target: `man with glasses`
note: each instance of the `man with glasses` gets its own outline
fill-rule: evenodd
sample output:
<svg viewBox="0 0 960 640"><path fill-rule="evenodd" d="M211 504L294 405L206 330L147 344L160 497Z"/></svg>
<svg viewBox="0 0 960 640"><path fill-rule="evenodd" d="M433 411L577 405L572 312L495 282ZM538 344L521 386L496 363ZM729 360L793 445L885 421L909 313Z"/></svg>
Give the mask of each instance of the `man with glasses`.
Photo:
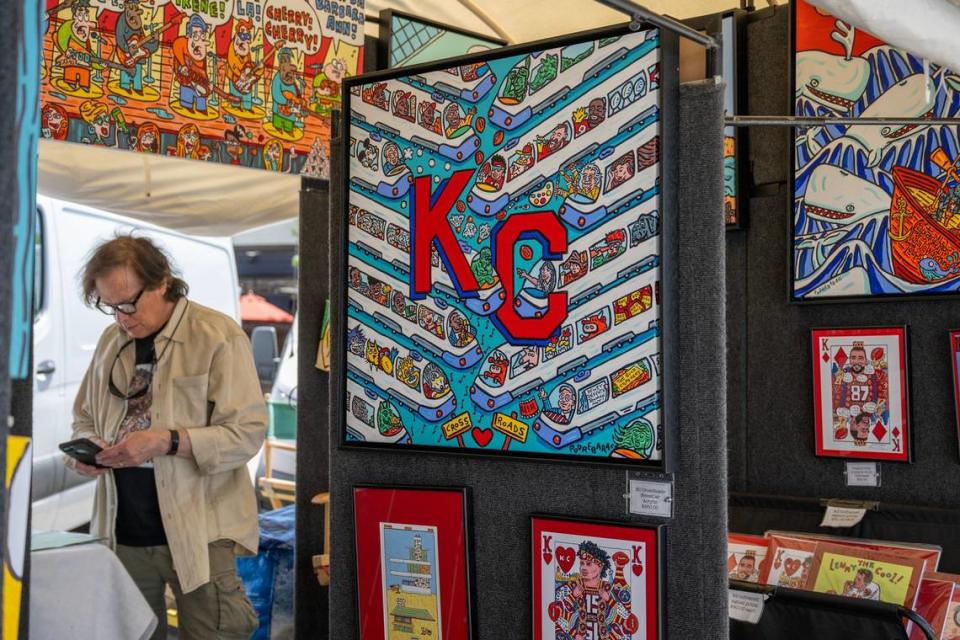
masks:
<svg viewBox="0 0 960 640"><path fill-rule="evenodd" d="M96 247L81 276L85 301L116 320L101 337L74 404L73 438L88 438L102 447L95 468L68 458L68 464L83 475L98 478L91 533L109 540L161 623L152 638L166 639L165 589L168 584L176 597L180 632L186 638L248 639L257 626L257 618L236 574L235 556L254 554L258 546L257 504L246 463L261 449L266 429L266 412L248 338L232 319L187 299L188 285L175 275L165 254L147 238L121 235Z"/></svg>

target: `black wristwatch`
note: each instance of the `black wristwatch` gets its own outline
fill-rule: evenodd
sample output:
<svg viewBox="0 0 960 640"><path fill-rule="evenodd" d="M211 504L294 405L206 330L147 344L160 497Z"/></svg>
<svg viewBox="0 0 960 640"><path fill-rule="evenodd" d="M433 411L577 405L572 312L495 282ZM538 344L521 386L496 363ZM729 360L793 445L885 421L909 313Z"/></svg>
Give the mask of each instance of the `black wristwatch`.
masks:
<svg viewBox="0 0 960 640"><path fill-rule="evenodd" d="M180 440L179 435L177 430L170 430L170 446L167 454L172 456L177 454Z"/></svg>

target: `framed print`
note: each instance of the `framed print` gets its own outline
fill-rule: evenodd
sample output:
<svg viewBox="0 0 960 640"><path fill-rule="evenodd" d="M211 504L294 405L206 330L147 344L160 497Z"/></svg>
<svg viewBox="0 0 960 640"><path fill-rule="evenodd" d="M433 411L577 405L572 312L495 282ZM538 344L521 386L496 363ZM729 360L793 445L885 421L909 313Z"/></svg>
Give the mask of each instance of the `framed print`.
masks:
<svg viewBox="0 0 960 640"><path fill-rule="evenodd" d="M655 640L661 636L661 542L660 527L625 523L605 522L536 515L532 517L533 640L566 640L570 638L612 638L636 640Z"/></svg>
<svg viewBox="0 0 960 640"><path fill-rule="evenodd" d="M445 640L471 639L475 637L475 619L472 609L473 575L471 559L468 489L416 488L358 486L354 490L359 631L359 640L407 640L412 637Z"/></svg>
<svg viewBox="0 0 960 640"><path fill-rule="evenodd" d="M435 22L425 18L390 9L382 10L379 15L380 27L380 36L378 40L379 66L384 69L421 64L486 51L504 46L506 42L501 39L471 32Z"/></svg>
<svg viewBox="0 0 960 640"><path fill-rule="evenodd" d="M842 545L819 543L814 558L813 568L810 574L807 589L815 592L884 602L910 608L914 607L924 565L922 560L893 554L873 551Z"/></svg>
<svg viewBox="0 0 960 640"><path fill-rule="evenodd" d="M816 450L817 456L826 456L909 462L911 453L908 405L908 382L906 340L906 327L814 329L812 333Z"/></svg>
<svg viewBox="0 0 960 640"><path fill-rule="evenodd" d="M619 27L350 79L345 82L342 224L338 227L335 309L335 393L342 446L392 448L619 463L663 469L667 462L674 399L670 387L672 345L661 333L673 327L675 269L662 267L675 261L675 193L661 188L672 183L676 104L676 72L663 75L661 69L676 69L676 36L656 30Z"/></svg>
<svg viewBox="0 0 960 640"><path fill-rule="evenodd" d="M951 365L953 378L954 402L957 422L958 446L960 446L960 330L954 330L949 333Z"/></svg>
<svg viewBox="0 0 960 640"><path fill-rule="evenodd" d="M740 83L738 75L739 61L745 58L745 21L747 12L742 10L731 11L682 20L685 24L721 41L721 73L726 85L724 97L725 116L738 115L742 105L746 105L745 83ZM747 206L749 199L749 170L747 142L748 132L746 128L727 126L724 130L724 210L725 222L728 230L742 229L746 226ZM686 39L680 39L681 77L687 62L699 66L699 70L689 69L695 78L707 78L713 75L715 52L706 50L703 46Z"/></svg>
<svg viewBox="0 0 960 640"><path fill-rule="evenodd" d="M811 540L792 536L788 534L770 534L766 536L769 541L768 560L761 582L768 585L800 589L805 589L813 566L814 558L818 542Z"/></svg>
<svg viewBox="0 0 960 640"><path fill-rule="evenodd" d="M767 562L769 547L769 540L762 536L744 534L728 533L727 565L728 577L735 580L758 583L767 572Z"/></svg>
<svg viewBox="0 0 960 640"><path fill-rule="evenodd" d="M945 294L960 291L960 177L955 167L960 155L960 129L954 126L920 124L903 126L867 125L794 127L794 183L791 231L791 298L796 301L823 301L853 298L883 298ZM960 102L954 99L956 74L932 63L927 74L923 60L829 15L804 0L793 1L792 86L797 117L881 117L952 118L960 116Z"/></svg>

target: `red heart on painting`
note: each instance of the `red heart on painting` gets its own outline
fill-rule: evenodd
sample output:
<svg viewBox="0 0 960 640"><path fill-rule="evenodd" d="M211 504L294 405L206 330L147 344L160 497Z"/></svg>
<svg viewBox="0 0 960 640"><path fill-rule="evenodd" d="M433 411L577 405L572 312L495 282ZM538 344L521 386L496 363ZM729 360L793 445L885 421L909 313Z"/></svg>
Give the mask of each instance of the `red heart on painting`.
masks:
<svg viewBox="0 0 960 640"><path fill-rule="evenodd" d="M557 547L555 551L558 565L564 573L569 573L572 568L576 558L576 553L573 548L565 547Z"/></svg>
<svg viewBox="0 0 960 640"><path fill-rule="evenodd" d="M552 622L556 622L562 614L562 606L557 602L552 602L548 607L548 614Z"/></svg>
<svg viewBox="0 0 960 640"><path fill-rule="evenodd" d="M788 576L792 576L800 569L801 563L799 559L787 558L784 563L784 570Z"/></svg>
<svg viewBox="0 0 960 640"><path fill-rule="evenodd" d="M493 436L493 431L490 429L481 429L478 427L474 427L471 433L474 439L480 447L485 447L490 444Z"/></svg>
<svg viewBox="0 0 960 640"><path fill-rule="evenodd" d="M636 576L640 576L643 572L643 565L641 564L634 564L632 567L633 574Z"/></svg>
<svg viewBox="0 0 960 640"><path fill-rule="evenodd" d="M544 564L548 564L548 565L552 562L553 558L553 554L548 550L543 551L543 558Z"/></svg>

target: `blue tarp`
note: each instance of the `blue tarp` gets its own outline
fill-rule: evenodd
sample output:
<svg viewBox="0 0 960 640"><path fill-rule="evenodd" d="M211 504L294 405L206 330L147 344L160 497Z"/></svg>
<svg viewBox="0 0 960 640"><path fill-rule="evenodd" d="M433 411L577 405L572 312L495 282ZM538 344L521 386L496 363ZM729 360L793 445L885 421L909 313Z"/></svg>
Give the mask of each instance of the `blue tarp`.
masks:
<svg viewBox="0 0 960 640"><path fill-rule="evenodd" d="M257 556L237 558L237 573L243 581L248 595L259 617L260 627L250 640L267 640L292 637L294 575L293 568L295 529L295 506L291 505L277 510L261 513L259 517L260 537L259 550Z"/></svg>

